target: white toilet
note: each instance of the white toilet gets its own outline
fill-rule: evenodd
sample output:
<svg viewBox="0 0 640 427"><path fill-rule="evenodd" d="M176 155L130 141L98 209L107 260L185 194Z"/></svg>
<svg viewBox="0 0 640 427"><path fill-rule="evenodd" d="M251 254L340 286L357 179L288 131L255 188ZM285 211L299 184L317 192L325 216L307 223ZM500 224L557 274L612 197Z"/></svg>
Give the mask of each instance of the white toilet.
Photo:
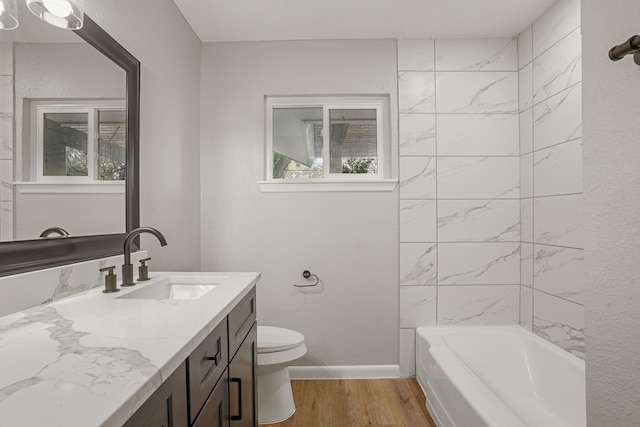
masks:
<svg viewBox="0 0 640 427"><path fill-rule="evenodd" d="M295 331L283 328L259 325L257 332L257 354L258 396L258 424L269 424L281 422L292 416L296 410L292 392L288 367L291 362L303 356L307 351L303 335Z"/></svg>

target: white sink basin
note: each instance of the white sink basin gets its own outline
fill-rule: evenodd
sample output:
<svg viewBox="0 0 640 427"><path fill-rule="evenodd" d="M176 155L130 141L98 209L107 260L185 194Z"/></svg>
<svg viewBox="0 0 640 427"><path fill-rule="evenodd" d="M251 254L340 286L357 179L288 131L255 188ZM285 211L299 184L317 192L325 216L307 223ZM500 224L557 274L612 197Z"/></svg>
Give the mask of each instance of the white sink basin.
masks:
<svg viewBox="0 0 640 427"><path fill-rule="evenodd" d="M217 287L221 281L228 278L228 276L170 276L148 284L141 288L132 291L116 298L121 299L144 299L167 300L194 300L200 298Z"/></svg>

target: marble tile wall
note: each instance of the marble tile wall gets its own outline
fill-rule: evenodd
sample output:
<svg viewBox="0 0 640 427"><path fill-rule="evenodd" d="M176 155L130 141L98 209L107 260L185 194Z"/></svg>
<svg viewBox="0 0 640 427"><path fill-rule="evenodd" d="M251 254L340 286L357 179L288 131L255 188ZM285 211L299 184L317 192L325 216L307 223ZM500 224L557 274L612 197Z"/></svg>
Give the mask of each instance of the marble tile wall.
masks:
<svg viewBox="0 0 640 427"><path fill-rule="evenodd" d="M562 0L518 36L519 80L521 216L522 221L520 320L522 326L584 359L584 298L582 212L581 69L580 0Z"/></svg>
<svg viewBox="0 0 640 427"><path fill-rule="evenodd" d="M424 325L475 324L518 324L520 308L520 170L518 58L517 41L513 39L434 40L400 39L398 43L400 162L400 355L401 375L413 376L414 328Z"/></svg>
<svg viewBox="0 0 640 427"><path fill-rule="evenodd" d="M13 236L13 137L14 132L13 79L13 47L12 43L0 42L0 241L5 240L12 240Z"/></svg>
<svg viewBox="0 0 640 427"><path fill-rule="evenodd" d="M108 266L116 266L115 273L121 281L121 266L124 260L122 255L109 257L24 273L4 277L0 277L0 317L32 307L77 294L98 287L104 286L104 277L106 273L100 272L100 268ZM140 259L148 257L147 251L143 250L131 254L132 264L137 265Z"/></svg>

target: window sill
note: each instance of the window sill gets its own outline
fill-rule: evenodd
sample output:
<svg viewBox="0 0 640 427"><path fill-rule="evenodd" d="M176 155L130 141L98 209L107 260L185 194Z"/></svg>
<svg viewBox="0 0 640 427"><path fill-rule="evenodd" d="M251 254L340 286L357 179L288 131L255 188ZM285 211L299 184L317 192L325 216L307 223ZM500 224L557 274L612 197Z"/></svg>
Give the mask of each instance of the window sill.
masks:
<svg viewBox="0 0 640 427"><path fill-rule="evenodd" d="M398 181L395 179L384 179L382 180L354 181L260 181L257 183L261 192L265 193L288 192L389 192L395 190Z"/></svg>
<svg viewBox="0 0 640 427"><path fill-rule="evenodd" d="M117 181L115 182L95 182L73 183L57 183L35 182L15 182L13 183L18 192L25 194L125 194L125 185L124 181Z"/></svg>

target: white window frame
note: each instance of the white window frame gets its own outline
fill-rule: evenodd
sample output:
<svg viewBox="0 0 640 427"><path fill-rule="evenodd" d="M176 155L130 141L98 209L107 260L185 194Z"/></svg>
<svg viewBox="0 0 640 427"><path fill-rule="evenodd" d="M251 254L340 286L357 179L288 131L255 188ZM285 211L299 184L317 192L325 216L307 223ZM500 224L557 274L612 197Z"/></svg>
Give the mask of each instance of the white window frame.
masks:
<svg viewBox="0 0 640 427"><path fill-rule="evenodd" d="M31 107L31 132L32 138L31 151L31 173L32 181L45 184L93 184L102 185L107 182L117 185L124 185L125 180L118 180L106 181L98 179L98 132L97 127L99 110L126 110L125 100L74 100L72 101L33 101ZM44 116L49 113L84 113L88 114L87 165L88 172L87 176L44 176L44 134L43 130Z"/></svg>
<svg viewBox="0 0 640 427"><path fill-rule="evenodd" d="M389 97L385 95L356 95L352 96L265 96L265 131L265 180L258 183L262 192L315 191L392 191L395 187L398 180L390 179L390 160L391 156L389 144ZM324 178L277 179L273 178L273 163L274 159L273 140L273 110L284 108L323 108L323 129L329 129L330 119L330 110L341 109L376 109L377 143L377 172L362 174L330 173L330 132L323 132L323 140Z"/></svg>

